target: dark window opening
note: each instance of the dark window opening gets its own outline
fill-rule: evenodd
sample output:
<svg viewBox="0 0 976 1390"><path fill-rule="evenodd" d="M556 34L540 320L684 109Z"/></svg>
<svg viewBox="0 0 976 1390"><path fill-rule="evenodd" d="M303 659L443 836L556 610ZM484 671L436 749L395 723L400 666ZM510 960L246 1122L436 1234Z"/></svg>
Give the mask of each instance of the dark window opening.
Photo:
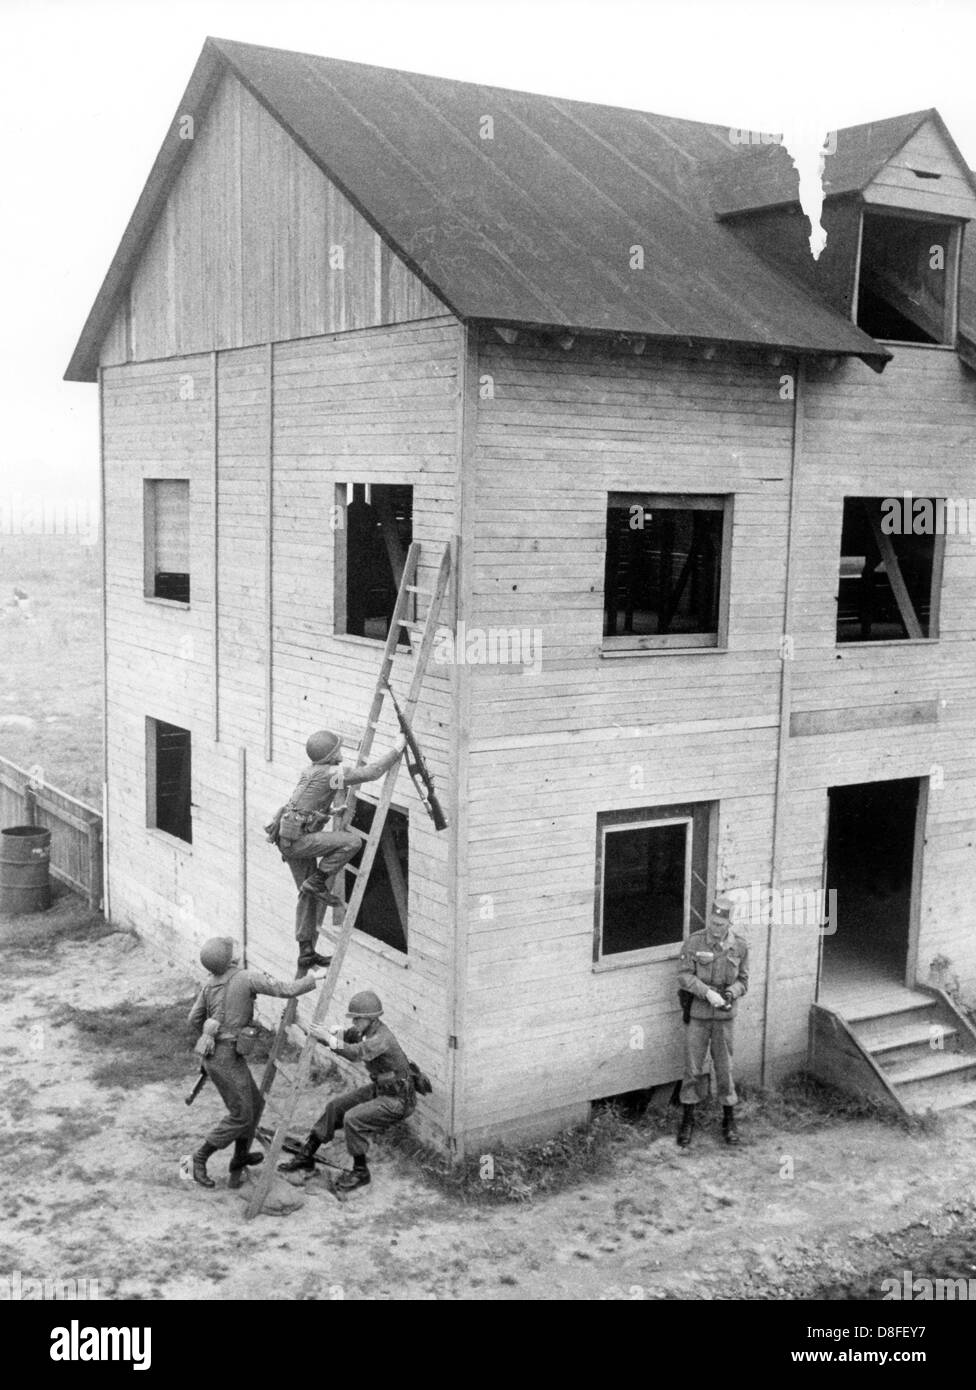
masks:
<svg viewBox="0 0 976 1390"><path fill-rule="evenodd" d="M597 932L595 959L681 943L687 934L704 926L707 903L709 805L700 803L642 811L606 813L598 818L598 875Z"/></svg>
<svg viewBox="0 0 976 1390"><path fill-rule="evenodd" d="M946 344L952 330L952 297L954 293L957 232L952 224L865 212L863 220L856 323L874 339L913 343Z"/></svg>
<svg viewBox="0 0 976 1390"><path fill-rule="evenodd" d="M391 807L388 811L381 838L369 877L356 923L357 929L400 952L406 953L408 949L407 918L408 913L409 815ZM369 834L376 808L361 798L357 798L352 825ZM355 884L355 876L347 873L345 877L345 895L348 902ZM363 852L362 848L351 862L356 869L360 866Z"/></svg>
<svg viewBox="0 0 976 1390"><path fill-rule="evenodd" d="M387 638L407 552L412 541L412 486L380 484L339 485L342 524L337 530L337 629L351 635L382 640ZM400 643L409 647L409 634L401 630Z"/></svg>
<svg viewBox="0 0 976 1390"><path fill-rule="evenodd" d="M144 536L145 574L144 593L148 596L184 603L190 602L189 543L189 480L147 479L144 485Z"/></svg>
<svg viewBox="0 0 976 1390"><path fill-rule="evenodd" d="M607 516L604 603L604 640L611 645L649 645L717 645L719 629L723 547L726 511L725 500L719 497L610 494Z"/></svg>
<svg viewBox="0 0 976 1390"><path fill-rule="evenodd" d="M151 718L148 722L149 803L150 825L188 843L192 843L191 776L191 735L189 731Z"/></svg>
<svg viewBox="0 0 976 1390"><path fill-rule="evenodd" d="M913 517L905 517L902 499L844 498L837 608L837 642L855 642L917 639L936 635L936 573L944 537L932 528L927 532L906 531ZM930 517L939 517L941 504L938 499L913 499L930 503Z"/></svg>

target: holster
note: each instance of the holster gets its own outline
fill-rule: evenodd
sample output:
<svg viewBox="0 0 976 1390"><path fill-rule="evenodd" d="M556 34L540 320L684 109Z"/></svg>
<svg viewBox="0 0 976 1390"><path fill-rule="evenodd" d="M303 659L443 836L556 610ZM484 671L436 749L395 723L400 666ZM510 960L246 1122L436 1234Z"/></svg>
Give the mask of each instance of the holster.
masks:
<svg viewBox="0 0 976 1390"><path fill-rule="evenodd" d="M691 1009L694 996L691 991L683 989L678 989L678 998L682 1011L683 1021L686 1026L690 1023L691 1015Z"/></svg>

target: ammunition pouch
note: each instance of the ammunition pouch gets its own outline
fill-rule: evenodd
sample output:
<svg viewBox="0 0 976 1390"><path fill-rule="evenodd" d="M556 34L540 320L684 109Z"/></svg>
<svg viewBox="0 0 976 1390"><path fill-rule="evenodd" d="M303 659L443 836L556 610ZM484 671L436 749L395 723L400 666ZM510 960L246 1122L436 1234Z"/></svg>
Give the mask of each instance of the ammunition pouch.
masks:
<svg viewBox="0 0 976 1390"><path fill-rule="evenodd" d="M239 1030L235 1044L235 1049L238 1056L245 1058L251 1055L256 1048L259 1036L259 1028L252 1026L245 1026Z"/></svg>
<svg viewBox="0 0 976 1390"><path fill-rule="evenodd" d="M374 1079L374 1086L376 1095L401 1099L408 1102L413 1099L413 1079L394 1072L379 1073Z"/></svg>

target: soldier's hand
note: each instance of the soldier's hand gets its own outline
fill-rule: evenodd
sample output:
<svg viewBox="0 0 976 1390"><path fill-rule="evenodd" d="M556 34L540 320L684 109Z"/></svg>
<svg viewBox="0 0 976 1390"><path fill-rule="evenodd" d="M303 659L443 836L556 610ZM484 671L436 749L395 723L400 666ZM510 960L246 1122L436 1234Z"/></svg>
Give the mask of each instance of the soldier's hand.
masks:
<svg viewBox="0 0 976 1390"><path fill-rule="evenodd" d="M328 972L326 967L314 967L307 972L309 977L320 981L326 978Z"/></svg>
<svg viewBox="0 0 976 1390"><path fill-rule="evenodd" d="M722 996L713 990L709 989L706 994L706 1001L713 1007L719 1009L724 1008L726 1004Z"/></svg>
<svg viewBox="0 0 976 1390"><path fill-rule="evenodd" d="M395 738L394 748L397 753L401 753L407 748L407 740L405 735L402 733Z"/></svg>

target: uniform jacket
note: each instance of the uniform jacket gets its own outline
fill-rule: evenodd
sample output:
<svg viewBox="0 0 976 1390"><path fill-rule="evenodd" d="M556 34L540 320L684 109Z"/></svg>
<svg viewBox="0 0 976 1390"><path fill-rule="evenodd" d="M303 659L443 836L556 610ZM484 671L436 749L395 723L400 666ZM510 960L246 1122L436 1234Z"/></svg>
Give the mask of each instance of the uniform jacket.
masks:
<svg viewBox="0 0 976 1390"><path fill-rule="evenodd" d="M382 1093L412 1095L413 1085L409 1061L391 1029L380 1021L375 1021L359 1041L348 1041L334 1050L349 1061L360 1061L364 1063L371 1079ZM352 1032L348 1029L344 1037L349 1038Z"/></svg>
<svg viewBox="0 0 976 1390"><path fill-rule="evenodd" d="M233 966L219 976L213 976L201 990L189 1013L189 1023L201 1029L207 1018L217 1018L221 1024L217 1037L217 1042L235 1040L240 1030L252 1023L254 998L259 994L281 997L291 997L309 992L316 988L318 981L310 976L284 983L273 980L262 972Z"/></svg>
<svg viewBox="0 0 976 1390"><path fill-rule="evenodd" d="M301 773L299 780L288 802L278 810L267 829L269 837L292 840L310 831L321 829L330 814L331 806L337 792L345 786L359 784L379 778L393 765L398 755L394 749L375 761L357 768L348 763L313 763Z"/></svg>
<svg viewBox="0 0 976 1390"><path fill-rule="evenodd" d="M725 938L716 945L709 944L705 930L692 933L684 943L679 963L678 985L694 995L691 1007L691 1017L695 1019L728 1020L736 1015L738 1000L747 992L749 976L747 941L730 929ZM706 1001L705 994L711 989L722 995L728 988L733 998L732 1012L715 1008Z"/></svg>

